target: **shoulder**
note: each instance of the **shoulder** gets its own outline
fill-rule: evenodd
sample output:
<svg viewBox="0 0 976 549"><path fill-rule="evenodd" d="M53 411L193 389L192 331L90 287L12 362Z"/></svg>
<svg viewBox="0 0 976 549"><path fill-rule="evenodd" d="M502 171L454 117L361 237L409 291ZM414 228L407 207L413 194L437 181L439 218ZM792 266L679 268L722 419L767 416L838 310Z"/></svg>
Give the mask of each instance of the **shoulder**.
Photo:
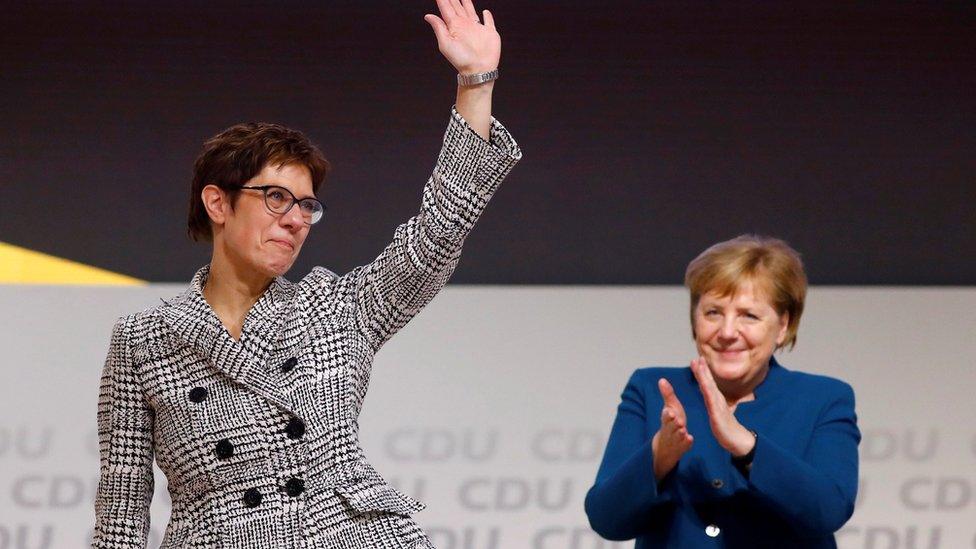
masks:
<svg viewBox="0 0 976 549"><path fill-rule="evenodd" d="M319 285L323 283L331 283L336 281L341 277L332 271L322 266L315 266L309 273L298 282L299 285Z"/></svg>
<svg viewBox="0 0 976 549"><path fill-rule="evenodd" d="M825 398L850 398L852 401L854 397L854 391L851 385L837 378L824 375L797 371L787 370L786 372L790 385L806 393L820 395Z"/></svg>

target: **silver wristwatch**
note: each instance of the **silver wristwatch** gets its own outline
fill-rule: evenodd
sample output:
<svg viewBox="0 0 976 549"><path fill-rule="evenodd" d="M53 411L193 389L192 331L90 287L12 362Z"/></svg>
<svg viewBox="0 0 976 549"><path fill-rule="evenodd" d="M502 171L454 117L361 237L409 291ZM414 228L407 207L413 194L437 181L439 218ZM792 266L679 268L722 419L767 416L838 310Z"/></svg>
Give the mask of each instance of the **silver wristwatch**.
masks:
<svg viewBox="0 0 976 549"><path fill-rule="evenodd" d="M490 71L467 75L457 74L457 81L459 86L471 86L480 84L495 80L499 77L499 72L497 68Z"/></svg>

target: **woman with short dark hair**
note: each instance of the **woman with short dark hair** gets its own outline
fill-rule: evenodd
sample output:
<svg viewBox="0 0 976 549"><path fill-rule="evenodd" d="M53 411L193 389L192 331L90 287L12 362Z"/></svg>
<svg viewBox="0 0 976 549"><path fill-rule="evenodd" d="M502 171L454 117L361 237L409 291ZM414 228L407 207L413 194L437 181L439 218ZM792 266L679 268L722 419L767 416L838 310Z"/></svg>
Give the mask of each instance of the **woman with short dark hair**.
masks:
<svg viewBox="0 0 976 549"><path fill-rule="evenodd" d="M787 370L772 355L777 349L794 346L806 295L807 281L799 255L782 240L755 236L743 236L711 246L688 265L685 281L689 290L692 333L699 355L688 368L646 368L637 370L625 387L596 481L587 494L584 505L592 528L608 540L637 539L636 547L701 548L836 548L833 534L852 516L857 489L859 433L851 387L837 379Z"/></svg>
<svg viewBox="0 0 976 549"><path fill-rule="evenodd" d="M459 72L457 98L433 172L424 188L420 212L396 229L392 243L372 262L341 277L319 266L295 284L283 278L326 209L315 196L329 168L324 156L301 133L274 124L240 124L208 140L196 163L190 200L189 233L194 239L212 241L212 261L198 271L185 292L159 306L124 317L115 326L102 376L97 418L101 466L95 506L94 548L145 548L149 530L154 458L167 477L172 509L161 548L287 549L302 548L426 548L431 542L410 516L424 505L390 486L364 458L357 427L375 352L442 289L457 264L462 244L500 183L522 155L506 129L491 116L491 95L500 55L500 39L489 11L480 22L471 0L437 0L440 16L427 15L441 51Z"/></svg>

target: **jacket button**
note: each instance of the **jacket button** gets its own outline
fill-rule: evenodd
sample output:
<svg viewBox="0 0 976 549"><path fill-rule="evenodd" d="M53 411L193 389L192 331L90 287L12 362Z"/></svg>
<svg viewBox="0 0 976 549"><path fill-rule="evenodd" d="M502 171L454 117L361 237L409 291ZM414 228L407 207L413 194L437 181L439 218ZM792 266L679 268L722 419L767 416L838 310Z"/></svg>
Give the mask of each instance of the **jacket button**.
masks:
<svg viewBox="0 0 976 549"><path fill-rule="evenodd" d="M222 439L217 443L215 451L216 455L219 459L225 459L229 458L233 455L234 451L234 446L228 439Z"/></svg>
<svg viewBox="0 0 976 549"><path fill-rule="evenodd" d="M293 497L297 497L303 492L305 488L304 481L299 478L291 478L286 482L285 487L286 492L288 496Z"/></svg>
<svg viewBox="0 0 976 549"><path fill-rule="evenodd" d="M294 439L299 439L304 435L305 431L305 426L303 422L296 417L292 417L288 424L286 428L286 433L289 438Z"/></svg>
<svg viewBox="0 0 976 549"><path fill-rule="evenodd" d="M281 372L286 373L290 371L297 365L298 361L296 357L291 357L284 362L281 366Z"/></svg>
<svg viewBox="0 0 976 549"><path fill-rule="evenodd" d="M205 400L208 396L208 392L206 388L202 387L195 387L190 391L188 396L190 401L195 403L199 403Z"/></svg>
<svg viewBox="0 0 976 549"><path fill-rule="evenodd" d="M710 537L714 538L718 536L721 532L721 530L718 526L713 524L709 524L705 529L705 534Z"/></svg>
<svg viewBox="0 0 976 549"><path fill-rule="evenodd" d="M724 482L720 479L716 478L711 481L711 483L712 487L716 489L720 489L724 486Z"/></svg>
<svg viewBox="0 0 976 549"><path fill-rule="evenodd" d="M262 500L262 495L258 489L254 488L250 488L244 492L243 497L243 501L245 506L253 508L260 504Z"/></svg>

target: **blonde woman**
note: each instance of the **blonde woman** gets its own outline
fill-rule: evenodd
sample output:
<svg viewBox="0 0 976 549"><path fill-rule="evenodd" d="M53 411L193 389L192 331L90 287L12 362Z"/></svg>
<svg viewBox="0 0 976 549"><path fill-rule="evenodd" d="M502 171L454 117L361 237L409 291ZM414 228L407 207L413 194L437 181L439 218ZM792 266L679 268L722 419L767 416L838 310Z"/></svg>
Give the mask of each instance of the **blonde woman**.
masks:
<svg viewBox="0 0 976 549"><path fill-rule="evenodd" d="M795 345L808 284L798 254L780 239L744 236L711 246L688 265L685 282L690 291L691 328L698 355L687 368L648 368L636 370L624 390L596 481L586 496L585 509L593 529L608 540L636 540L636 548L834 548L834 534L851 516L857 491L859 434L851 387L836 379L788 370L772 356L776 350Z"/></svg>

